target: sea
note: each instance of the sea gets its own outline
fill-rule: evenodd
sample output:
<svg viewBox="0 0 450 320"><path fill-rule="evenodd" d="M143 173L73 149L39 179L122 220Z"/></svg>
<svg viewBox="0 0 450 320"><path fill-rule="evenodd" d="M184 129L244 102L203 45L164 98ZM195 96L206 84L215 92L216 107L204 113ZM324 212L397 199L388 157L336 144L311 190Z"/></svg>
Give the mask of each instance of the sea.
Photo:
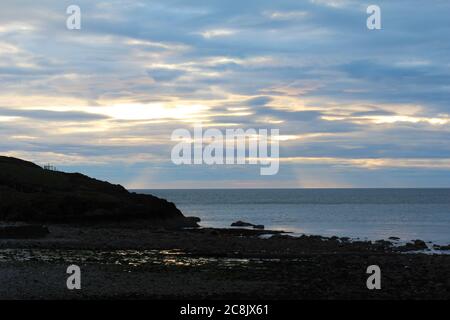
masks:
<svg viewBox="0 0 450 320"><path fill-rule="evenodd" d="M296 234L348 237L353 239L368 240L388 239L390 237L398 237L403 241L419 239L437 244L450 244L450 189L202 189L182 190L166 189L164 190L132 190L139 193L152 194L175 203L185 216L196 216L201 218L201 227L229 227L232 222L239 220L264 225L266 229L287 231Z"/></svg>

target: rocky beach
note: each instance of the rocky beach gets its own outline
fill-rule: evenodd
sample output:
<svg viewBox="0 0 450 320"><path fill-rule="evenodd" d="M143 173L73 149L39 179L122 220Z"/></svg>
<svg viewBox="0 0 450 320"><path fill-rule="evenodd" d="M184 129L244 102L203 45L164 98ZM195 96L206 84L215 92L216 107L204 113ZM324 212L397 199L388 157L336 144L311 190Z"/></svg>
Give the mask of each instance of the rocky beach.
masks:
<svg viewBox="0 0 450 320"><path fill-rule="evenodd" d="M376 241L362 241L355 239L305 235L297 236L281 231L264 230L264 225L238 221L230 228L201 228L199 218L184 216L173 203L153 196L131 193L120 186L96 180L77 173L71 174L48 170L19 159L0 157L0 299L278 299L450 299L450 263L449 246L438 246L419 240L403 243L397 237ZM81 271L81 290L69 290L66 285L67 268L72 265L79 266ZM367 268L372 265L379 265L381 272L381 290L367 289Z"/></svg>
<svg viewBox="0 0 450 320"><path fill-rule="evenodd" d="M25 239L0 239L0 272L2 279L0 298L5 299L423 299L448 299L450 295L450 255L439 254L415 253L423 248L423 243L419 241L398 246L389 241L363 242L337 238L325 238L318 236L291 237L277 232L240 229L183 229L150 228L138 223L125 226L96 226L50 225L48 235L43 238ZM66 288L66 268L73 263L81 267L82 273L82 290L71 291ZM379 265L382 271L382 290L368 290L366 286L367 275L366 270L369 265Z"/></svg>

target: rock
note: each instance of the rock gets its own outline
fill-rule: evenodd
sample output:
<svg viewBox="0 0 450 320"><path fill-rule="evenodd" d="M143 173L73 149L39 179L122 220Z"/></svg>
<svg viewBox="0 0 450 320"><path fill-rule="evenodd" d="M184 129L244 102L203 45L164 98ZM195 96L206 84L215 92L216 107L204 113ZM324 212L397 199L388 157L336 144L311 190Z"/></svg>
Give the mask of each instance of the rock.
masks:
<svg viewBox="0 0 450 320"><path fill-rule="evenodd" d="M397 237L392 236L392 237L387 238L390 240L396 241L401 240L399 239L401 238Z"/></svg>
<svg viewBox="0 0 450 320"><path fill-rule="evenodd" d="M393 244L389 241L383 240L379 240L375 241L375 244L379 245L383 247L391 247L392 245Z"/></svg>
<svg viewBox="0 0 450 320"><path fill-rule="evenodd" d="M419 250L427 249L428 248L425 242L421 240L414 240L413 244L415 248L416 247Z"/></svg>
<svg viewBox="0 0 450 320"><path fill-rule="evenodd" d="M4 226L0 226L0 239L19 239L36 238L40 238L44 237L50 233L46 226L38 225L8 225Z"/></svg>
<svg viewBox="0 0 450 320"><path fill-rule="evenodd" d="M271 240L278 240L283 239L281 240L295 239L294 237L284 234L275 234L270 237Z"/></svg>
<svg viewBox="0 0 450 320"><path fill-rule="evenodd" d="M195 228L199 227L198 222L202 221L201 220L200 218L196 217L187 217L185 218L179 219L177 218L176 220L180 221L181 226L179 227L186 228Z"/></svg>
<svg viewBox="0 0 450 320"><path fill-rule="evenodd" d="M443 250L447 251L450 250L450 245L435 245L437 244L433 245L433 248L437 250Z"/></svg>
<svg viewBox="0 0 450 320"><path fill-rule="evenodd" d="M185 218L172 202L149 195L131 193L121 186L94 179L79 173L67 173L43 169L34 163L14 158L0 156L0 221L46 222L65 223L120 222L126 220L166 221L175 220L180 221L185 220L189 226L196 222Z"/></svg>
<svg viewBox="0 0 450 320"><path fill-rule="evenodd" d="M234 222L230 225L233 227L253 227L253 229L263 230L266 227L263 225L257 225L250 223L242 221L239 220L239 221Z"/></svg>
<svg viewBox="0 0 450 320"><path fill-rule="evenodd" d="M254 225L250 223L241 221L240 220L235 222L234 222L230 225L233 227L253 227Z"/></svg>
<svg viewBox="0 0 450 320"><path fill-rule="evenodd" d="M399 251L415 251L424 250L428 249L428 247L424 241L420 240L415 240L412 242L408 243L403 246L399 247L398 248Z"/></svg>

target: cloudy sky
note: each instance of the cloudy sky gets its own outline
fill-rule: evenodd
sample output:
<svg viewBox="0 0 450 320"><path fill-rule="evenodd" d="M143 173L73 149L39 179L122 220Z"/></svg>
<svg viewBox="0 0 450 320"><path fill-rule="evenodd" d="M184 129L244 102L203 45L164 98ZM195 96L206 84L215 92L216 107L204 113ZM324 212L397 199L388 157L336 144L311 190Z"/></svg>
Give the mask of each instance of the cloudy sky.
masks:
<svg viewBox="0 0 450 320"><path fill-rule="evenodd" d="M40 164L51 163L68 172L78 171L131 188L288 187L450 187L450 2L445 0L372 1L334 0L195 0L134 1L130 0L100 1L8 1L2 0L0 15L0 154L23 158ZM175 128L189 128L198 123L215 128L279 128L283 137L280 147L280 172L273 176L260 176L258 166L175 166L170 159L171 150L175 143L169 139ZM369 31L366 26L366 7L371 4L380 5L382 12L382 30ZM82 30L66 29L66 8L73 3L81 7Z"/></svg>

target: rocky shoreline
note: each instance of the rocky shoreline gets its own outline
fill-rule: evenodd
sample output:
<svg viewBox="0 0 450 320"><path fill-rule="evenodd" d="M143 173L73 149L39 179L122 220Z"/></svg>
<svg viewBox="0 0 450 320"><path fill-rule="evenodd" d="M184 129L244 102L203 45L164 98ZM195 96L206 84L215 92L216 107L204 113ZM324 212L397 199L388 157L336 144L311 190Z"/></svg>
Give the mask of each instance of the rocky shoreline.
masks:
<svg viewBox="0 0 450 320"><path fill-rule="evenodd" d="M153 196L129 192L122 186L94 179L78 173L66 173L45 169L24 160L0 156L0 299L239 299L431 299L450 299L450 255L436 255L423 240L417 240L400 245L397 238L375 241L361 241L335 237L305 236L293 237L282 231L263 230L265 226L241 221L233 222L233 229L198 228L199 218L185 217L175 204ZM378 265L382 274L382 290L367 290L367 266ZM81 290L69 290L66 285L68 266L77 265L81 271ZM431 249L445 251L449 246L435 246Z"/></svg>
<svg viewBox="0 0 450 320"><path fill-rule="evenodd" d="M432 299L450 299L450 255L414 253L423 249L424 242L418 241L396 246L394 241L352 241L347 238L312 236L292 237L280 231L245 229L222 229L202 228L180 229L145 226L142 221L133 223L90 226L58 225L48 225L49 232L48 236L29 239L0 239L0 272L6 280L0 290L0 299L115 299L119 298L132 299L164 298L169 299L261 299ZM65 288L65 268L72 263L79 265L83 271L83 289L77 292L70 291ZM370 265L379 265L382 271L382 289L373 291L366 288L366 268Z"/></svg>
<svg viewBox="0 0 450 320"><path fill-rule="evenodd" d="M161 249L181 249L194 252L203 252L210 255L212 251L223 254L224 249L229 251L229 245L239 245L243 252L252 252L253 254L278 255L286 249L293 254L302 254L308 252L340 252L344 251L396 253L413 252L432 252L441 251L445 253L450 250L450 245L440 245L429 243L419 239L407 242L400 242L401 238L391 237L386 240L378 240L374 241L353 239L346 237L311 235L305 235L295 236L288 232L277 230L265 230L261 228L205 228L197 227L199 219L195 217L188 217L183 219L182 229L176 221L168 221L161 223L149 222L145 220L139 220L124 222L106 222L94 224L56 224L46 225L36 224L0 222L0 248L7 246L17 246L23 248L31 247L80 248L141 248L146 247ZM193 227L184 228L186 220L191 220ZM275 249L269 244L276 244Z"/></svg>

